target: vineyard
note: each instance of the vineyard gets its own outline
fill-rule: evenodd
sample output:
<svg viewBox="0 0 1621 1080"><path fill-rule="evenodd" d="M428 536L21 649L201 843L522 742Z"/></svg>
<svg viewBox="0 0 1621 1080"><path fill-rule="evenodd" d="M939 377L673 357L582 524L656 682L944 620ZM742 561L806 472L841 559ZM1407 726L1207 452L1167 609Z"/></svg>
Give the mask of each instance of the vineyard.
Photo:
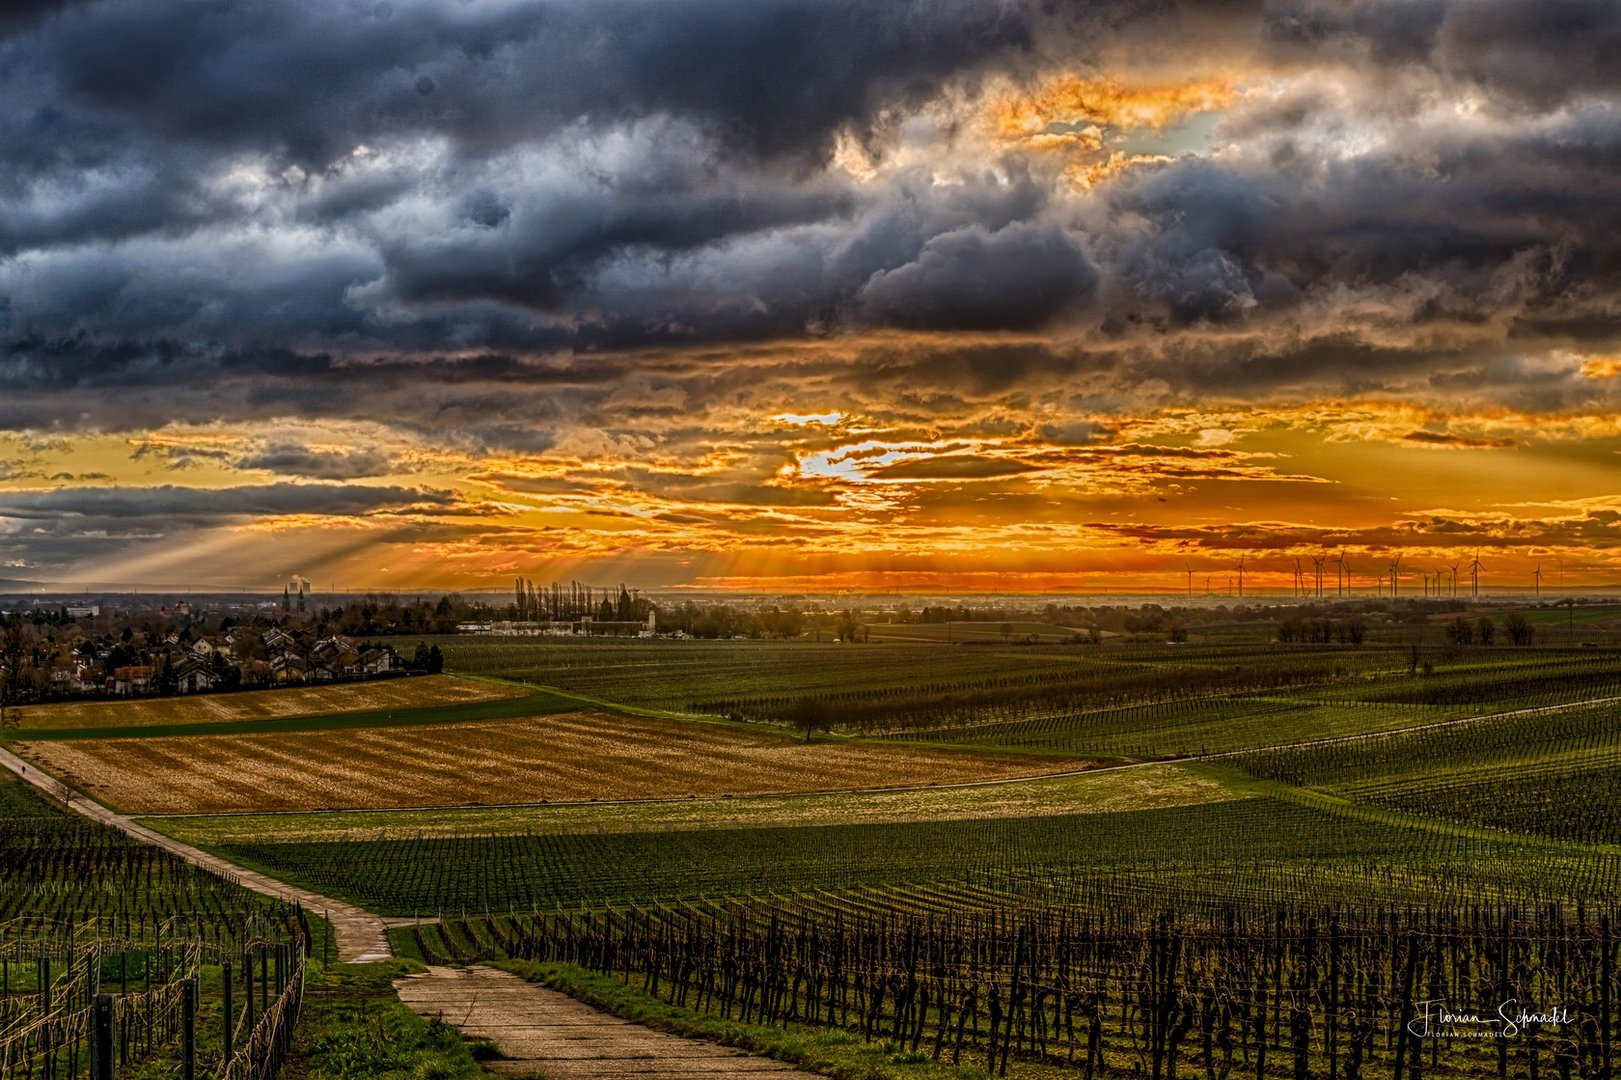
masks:
<svg viewBox="0 0 1621 1080"><path fill-rule="evenodd" d="M764 896L790 897L824 911L948 914L963 908L1028 903L1107 907L1128 898L1148 909L1237 904L1259 909L1308 896L1325 903L1377 900L1435 904L1488 896L1518 900L1621 897L1621 855L1600 857L1555 843L1461 833L1356 806L1261 795L1214 804L1107 813L894 824L607 834L515 835L226 846L221 851L239 861L392 916L507 912L652 901L698 903Z"/></svg>
<svg viewBox="0 0 1621 1080"><path fill-rule="evenodd" d="M1597 845L1621 844L1621 727L1615 723L1615 705L1551 708L1297 749L1265 750L1235 756L1232 761L1253 775L1337 791L1359 801L1438 818Z"/></svg>
<svg viewBox="0 0 1621 1080"><path fill-rule="evenodd" d="M824 645L807 642L547 642L436 638L455 669L562 689L607 701L676 713L783 722L804 699L818 702L841 732L1122 758L1178 756L1391 728L1491 711L1621 696L1621 670L1612 653L1551 649L1501 650L1322 645L1076 645L943 647L923 644Z"/></svg>
<svg viewBox="0 0 1621 1080"><path fill-rule="evenodd" d="M0 930L31 933L68 927L132 941L160 934L215 941L229 941L239 927L268 919L277 933L290 935L294 928L291 909L185 863L177 857L52 806L20 782L0 779Z"/></svg>
<svg viewBox="0 0 1621 1080"><path fill-rule="evenodd" d="M673 805L333 817L330 834L310 815L283 828L270 818L173 819L237 861L415 923L393 932L397 950L433 962L501 961L521 972L561 963L609 974L666 1001L721 1018L837 1028L910 1059L1003 1074L1052 1068L1091 1077L1609 1077L1616 983L1613 923L1621 897L1615 709L1621 670L1611 654L1535 648L1504 656L1384 649L1109 648L957 649L950 670L907 661L908 646L848 650L842 682L810 665L782 675L769 652L719 643L722 672L683 672L675 647L644 653L664 681L633 693L642 706L766 719L810 693L844 719L925 754L945 744L1032 755L1185 760L1011 785L1011 792L921 791L906 796L910 817L862 818L865 796L743 801L721 808ZM612 670L574 663L633 645L509 645L507 674L548 650L569 662L526 673L537 683L613 699ZM1209 785L1193 802L1088 803L1087 790L1138 770L1173 789L1181 776ZM1488 1023L1513 1001L1528 1016Z"/></svg>
<svg viewBox="0 0 1621 1080"><path fill-rule="evenodd" d="M92 1075L97 1060L124 1068L171 1055L220 1079L269 1076L288 1048L302 986L302 959L313 945L326 946L325 928L313 925L297 907L259 896L164 852L55 807L16 781L0 781L0 1077ZM199 1024L212 1023L217 1030L198 1039Z"/></svg>
<svg viewBox="0 0 1621 1080"><path fill-rule="evenodd" d="M0 942L0 1077L42 1077L109 1076L161 1059L175 1058L182 1076L208 1075L218 1080L268 1080L291 1049L292 1030L301 1006L307 938L277 940L264 934L265 926L242 924L243 936L226 948L182 937L137 944L119 938L9 935Z"/></svg>
<svg viewBox="0 0 1621 1080"><path fill-rule="evenodd" d="M1227 913L1200 921L1117 912L1054 911L893 917L813 918L797 907L745 914L631 908L452 922L428 935L420 928L396 932L402 944L441 962L492 957L571 963L612 974L677 1004L745 1022L795 1022L836 1027L892 1045L915 1060L979 1065L992 1075L1007 1075L1009 1060L1067 1067L1080 1076L1174 1077L1178 1075L1331 1077L1518 1076L1611 1076L1617 980L1613 909L1585 913L1579 920L1529 909L1409 911L1351 909L1283 910L1248 918Z"/></svg>

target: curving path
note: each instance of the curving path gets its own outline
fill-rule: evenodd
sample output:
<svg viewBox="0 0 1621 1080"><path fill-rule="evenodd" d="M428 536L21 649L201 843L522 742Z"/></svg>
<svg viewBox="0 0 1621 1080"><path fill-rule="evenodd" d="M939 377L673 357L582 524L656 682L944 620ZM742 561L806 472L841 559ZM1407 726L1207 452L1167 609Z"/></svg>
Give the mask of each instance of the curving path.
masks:
<svg viewBox="0 0 1621 1080"><path fill-rule="evenodd" d="M506 972L480 966L469 968L430 967L426 973L397 979L394 984L400 1000L423 1017L448 1022L472 1037L492 1040L506 1059L485 1064L493 1070L508 1075L556 1080L699 1080L711 1078L771 1076L775 1080L816 1080L817 1075L769 1058L753 1056L714 1043L656 1031L599 1011L564 994L525 981Z"/></svg>
<svg viewBox="0 0 1621 1080"><path fill-rule="evenodd" d="M386 937L385 920L354 905L286 884L259 872L241 866L160 833L103 806L40 771L6 749L0 748L0 764L54 800L61 800L66 792L68 805L83 816L165 850L263 895L300 903L309 912L326 918L332 924L339 961L346 963L365 963L391 959L392 953Z"/></svg>

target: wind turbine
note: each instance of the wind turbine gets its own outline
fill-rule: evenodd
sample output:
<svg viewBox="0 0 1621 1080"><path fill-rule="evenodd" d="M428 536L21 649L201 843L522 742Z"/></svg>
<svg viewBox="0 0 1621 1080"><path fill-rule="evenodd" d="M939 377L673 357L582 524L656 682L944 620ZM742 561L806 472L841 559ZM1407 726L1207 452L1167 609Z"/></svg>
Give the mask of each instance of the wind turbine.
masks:
<svg viewBox="0 0 1621 1080"><path fill-rule="evenodd" d="M1317 599L1323 599L1324 565L1328 558L1326 551L1323 555L1313 557L1315 580L1315 594Z"/></svg>
<svg viewBox="0 0 1621 1080"><path fill-rule="evenodd" d="M1193 569L1190 562L1185 562L1186 573L1187 577L1187 595L1191 598L1193 594Z"/></svg>
<svg viewBox="0 0 1621 1080"><path fill-rule="evenodd" d="M1337 561L1337 578L1338 596L1343 598L1349 586L1349 570L1346 563L1345 551L1343 547Z"/></svg>
<svg viewBox="0 0 1621 1080"><path fill-rule="evenodd" d="M1391 562L1389 566L1390 575L1391 593L1392 598L1397 597L1399 589L1399 567L1402 556L1398 553Z"/></svg>
<svg viewBox="0 0 1621 1080"><path fill-rule="evenodd" d="M1535 594L1539 599L1540 595L1540 584L1542 576L1541 563L1538 563L1534 571L1533 577L1535 582Z"/></svg>
<svg viewBox="0 0 1621 1080"><path fill-rule="evenodd" d="M1450 569L1451 576L1450 587L1450 595L1455 598L1457 594L1458 573L1462 564L1460 563L1451 564Z"/></svg>
<svg viewBox="0 0 1621 1080"><path fill-rule="evenodd" d="M1295 598L1299 599L1304 595L1305 589L1301 559L1296 557L1294 563L1294 577L1293 581Z"/></svg>
<svg viewBox="0 0 1621 1080"><path fill-rule="evenodd" d="M1238 598L1243 598L1243 586L1245 563L1245 557L1242 553L1236 568L1238 573Z"/></svg>
<svg viewBox="0 0 1621 1080"><path fill-rule="evenodd" d="M1485 568L1478 558L1478 548L1469 567L1471 576L1471 596L1478 599L1479 593L1479 572Z"/></svg>

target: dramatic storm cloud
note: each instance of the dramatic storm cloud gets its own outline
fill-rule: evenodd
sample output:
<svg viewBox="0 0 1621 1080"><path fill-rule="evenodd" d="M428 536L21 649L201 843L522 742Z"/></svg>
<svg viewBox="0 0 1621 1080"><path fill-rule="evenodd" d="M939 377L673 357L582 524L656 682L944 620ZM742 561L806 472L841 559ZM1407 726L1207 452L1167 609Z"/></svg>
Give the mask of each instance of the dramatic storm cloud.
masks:
<svg viewBox="0 0 1621 1080"><path fill-rule="evenodd" d="M0 35L0 529L10 562L40 571L165 572L166 561L110 555L308 529L310 560L361 560L345 529L394 545L397 581L479 582L514 569L601 564L645 582L900 579L939 584L1002 571L1077 573L1091 557L1122 572L1161 572L1188 551L1326 542L1503 545L1522 561L1559 548L1609 574L1601 501L1615 488L1621 378L1621 202L1610 192L1621 161L1621 8L1601 0L1333 0L863 3L858 0L282 3L65 1L8 6ZM121 505L159 505L158 493L175 504L169 527L110 528ZM1395 474L1389 493L1370 490L1367 468ZM1248 534L1206 528L1237 513ZM1164 528L1127 530L1151 507Z"/></svg>

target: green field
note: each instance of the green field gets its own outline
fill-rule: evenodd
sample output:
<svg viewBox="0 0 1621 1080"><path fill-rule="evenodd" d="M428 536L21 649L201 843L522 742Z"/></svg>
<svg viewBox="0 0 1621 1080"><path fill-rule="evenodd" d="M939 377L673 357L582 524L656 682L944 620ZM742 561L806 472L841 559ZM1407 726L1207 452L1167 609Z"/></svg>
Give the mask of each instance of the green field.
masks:
<svg viewBox="0 0 1621 1080"><path fill-rule="evenodd" d="M379 727L398 727L527 717L580 709L587 703L564 694L530 688L522 693L505 699L420 707L328 713L258 719L202 722L189 720L174 723L148 722L137 725L110 724L92 727L31 728L0 733L0 741L17 742L134 739L220 735L233 736L321 731L337 731Z"/></svg>
<svg viewBox="0 0 1621 1080"><path fill-rule="evenodd" d="M1079 907L1231 904L1261 910L1286 899L1319 903L1453 903L1475 898L1617 899L1621 851L1494 834L1328 797L1302 797L1275 785L1248 785L1234 777L1232 799L1190 806L1001 818L778 827L229 844L219 850L242 862L393 915L486 912L649 902L698 902L767 897L834 910L951 911L966 896Z"/></svg>

